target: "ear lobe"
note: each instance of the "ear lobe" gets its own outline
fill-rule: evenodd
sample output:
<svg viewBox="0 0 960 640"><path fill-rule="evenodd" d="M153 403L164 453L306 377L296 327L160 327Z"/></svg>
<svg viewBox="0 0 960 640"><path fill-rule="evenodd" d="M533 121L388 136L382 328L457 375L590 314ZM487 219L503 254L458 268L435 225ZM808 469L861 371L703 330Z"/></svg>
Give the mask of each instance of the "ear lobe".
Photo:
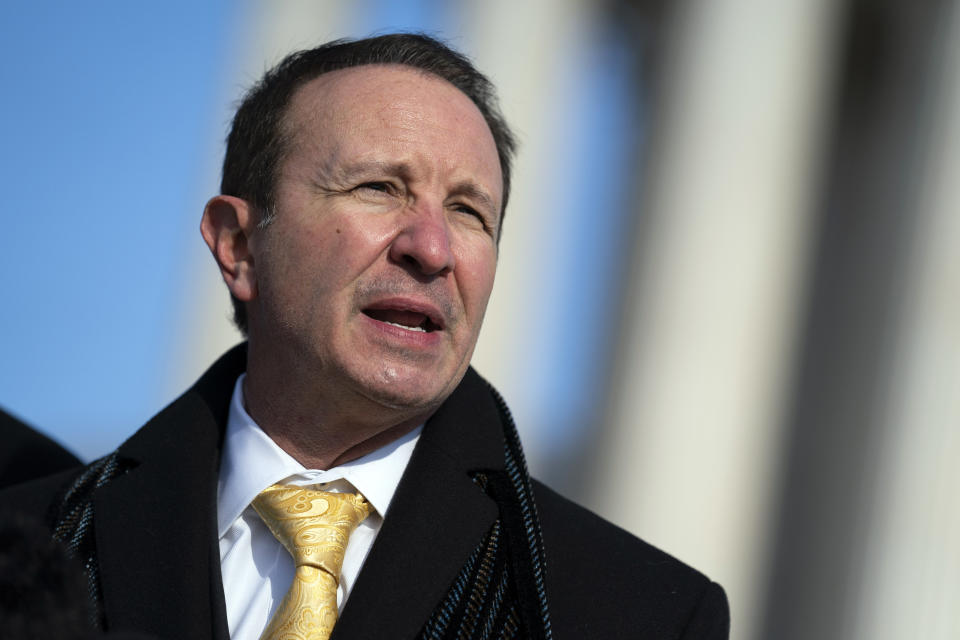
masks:
<svg viewBox="0 0 960 640"><path fill-rule="evenodd" d="M255 227L251 205L245 200L233 196L219 195L209 199L204 211L200 227L201 233L220 269L223 278L232 294L241 301L248 302L256 296L256 282L253 256L250 250L250 237Z"/></svg>

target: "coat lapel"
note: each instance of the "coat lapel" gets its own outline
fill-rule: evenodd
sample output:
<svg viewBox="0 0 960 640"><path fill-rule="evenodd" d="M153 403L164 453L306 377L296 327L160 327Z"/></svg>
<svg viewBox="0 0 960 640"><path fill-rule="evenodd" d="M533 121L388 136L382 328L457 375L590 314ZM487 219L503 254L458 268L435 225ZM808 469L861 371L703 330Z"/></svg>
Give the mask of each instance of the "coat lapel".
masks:
<svg viewBox="0 0 960 640"><path fill-rule="evenodd" d="M216 541L216 487L220 443L230 396L229 389L239 374L236 350L223 358L198 384L153 419L119 449L121 463L132 468L97 490L94 500L94 521L104 607L110 630L135 630L165 638L190 639L227 638L226 621ZM233 356L232 366L223 366Z"/></svg>
<svg viewBox="0 0 960 640"><path fill-rule="evenodd" d="M499 515L497 505L472 481L471 472L503 468L503 440L497 410L482 380L471 369L456 391L426 425L384 520L383 526L359 576L331 640L345 640L351 638L413 638L420 631L435 607L445 597L457 575Z"/></svg>

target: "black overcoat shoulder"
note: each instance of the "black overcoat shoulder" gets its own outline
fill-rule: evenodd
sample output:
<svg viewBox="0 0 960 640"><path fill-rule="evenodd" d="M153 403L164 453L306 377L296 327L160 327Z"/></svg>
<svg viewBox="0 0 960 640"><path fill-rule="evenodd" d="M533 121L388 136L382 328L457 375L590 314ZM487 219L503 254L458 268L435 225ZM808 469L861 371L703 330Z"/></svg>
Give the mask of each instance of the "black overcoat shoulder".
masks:
<svg viewBox="0 0 960 640"><path fill-rule="evenodd" d="M0 408L0 483L0 489L50 475L63 470L81 466L81 462L75 455L60 444L21 420Z"/></svg>

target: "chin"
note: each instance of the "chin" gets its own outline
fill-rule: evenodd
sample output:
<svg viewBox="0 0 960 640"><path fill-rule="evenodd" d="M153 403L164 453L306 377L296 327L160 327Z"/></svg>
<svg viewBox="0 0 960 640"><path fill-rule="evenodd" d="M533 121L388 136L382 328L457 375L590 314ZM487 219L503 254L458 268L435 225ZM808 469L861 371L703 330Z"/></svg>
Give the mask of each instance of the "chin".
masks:
<svg viewBox="0 0 960 640"><path fill-rule="evenodd" d="M410 371L401 366L394 366L384 363L382 367L371 375L364 376L365 380L360 383L361 393L369 399L387 408L412 411L432 410L439 406L453 390L463 377L465 370L452 373L427 373L420 371Z"/></svg>

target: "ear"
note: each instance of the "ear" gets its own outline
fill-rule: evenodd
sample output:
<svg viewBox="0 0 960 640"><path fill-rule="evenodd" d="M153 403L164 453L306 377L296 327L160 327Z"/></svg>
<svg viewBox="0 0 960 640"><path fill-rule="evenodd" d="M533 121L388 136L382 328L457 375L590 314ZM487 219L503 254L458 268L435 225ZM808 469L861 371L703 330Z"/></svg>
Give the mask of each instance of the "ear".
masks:
<svg viewBox="0 0 960 640"><path fill-rule="evenodd" d="M201 233L220 269L223 278L230 292L241 301L248 302L255 297L257 292L254 259L250 249L250 237L255 228L255 222L251 205L245 200L233 196L219 195L209 200L204 211L200 227Z"/></svg>

